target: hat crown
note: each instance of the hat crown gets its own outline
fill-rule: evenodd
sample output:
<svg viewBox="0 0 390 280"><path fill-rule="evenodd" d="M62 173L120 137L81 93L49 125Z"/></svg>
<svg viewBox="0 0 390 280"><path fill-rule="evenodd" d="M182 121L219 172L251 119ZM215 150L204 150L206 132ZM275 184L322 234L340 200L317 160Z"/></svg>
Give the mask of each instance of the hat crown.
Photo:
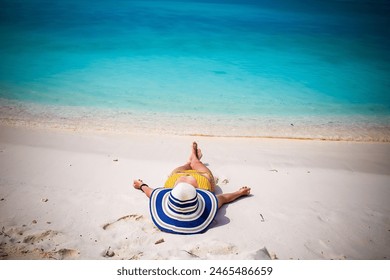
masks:
<svg viewBox="0 0 390 280"><path fill-rule="evenodd" d="M183 201L190 200L196 197L196 192L195 187L194 187L190 184L184 182L180 182L182 183L179 183L173 188L171 193L174 198L178 200Z"/></svg>
<svg viewBox="0 0 390 280"><path fill-rule="evenodd" d="M198 200L197 193L194 187L187 183L178 183L172 190L169 196L168 202L168 206L170 210L178 214L188 215L193 213L197 210L198 206Z"/></svg>

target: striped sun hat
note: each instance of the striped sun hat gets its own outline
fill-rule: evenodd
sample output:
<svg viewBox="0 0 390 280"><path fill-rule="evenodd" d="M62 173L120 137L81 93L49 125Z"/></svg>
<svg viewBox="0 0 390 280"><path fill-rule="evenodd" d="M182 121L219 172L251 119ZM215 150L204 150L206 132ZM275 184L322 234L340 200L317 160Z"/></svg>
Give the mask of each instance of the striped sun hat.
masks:
<svg viewBox="0 0 390 280"><path fill-rule="evenodd" d="M218 209L218 202L216 197L213 193L199 189L195 189L192 185L182 182L176 185L173 189L163 188L155 189L150 196L150 211L153 221L160 230L167 232L181 234L192 234L201 233L205 231L214 219Z"/></svg>

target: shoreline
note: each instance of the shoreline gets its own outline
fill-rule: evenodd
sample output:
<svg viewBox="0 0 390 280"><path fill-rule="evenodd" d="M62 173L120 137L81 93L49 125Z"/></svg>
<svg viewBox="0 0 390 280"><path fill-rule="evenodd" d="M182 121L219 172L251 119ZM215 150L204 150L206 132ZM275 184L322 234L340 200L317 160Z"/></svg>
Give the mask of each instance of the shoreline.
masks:
<svg viewBox="0 0 390 280"><path fill-rule="evenodd" d="M138 134L219 137L242 138L280 139L367 142L390 142L390 116L384 116L380 117L359 115L343 116L260 116L186 115L151 112L132 112L124 110L73 107L65 106L41 105L0 99L0 125L13 127L19 127L77 131L99 132L117 134Z"/></svg>
<svg viewBox="0 0 390 280"><path fill-rule="evenodd" d="M6 120L0 118L0 127L18 128L32 130L67 132L72 133L72 132L115 135L144 135L157 136L161 135L170 136L217 138L248 139L281 140L310 141L333 142L378 143L390 143L390 139L384 138L379 139L368 137L369 138L361 137L360 139L356 139L348 137L332 136L307 137L297 136L261 136L241 135L231 134L233 135L213 134L195 133L189 132L188 134L172 133L161 133L161 131L152 130L148 131L141 129L132 129L128 127L127 128L113 129L108 126L103 127L87 125L89 127L83 127L78 124L69 124L69 125L50 123L40 121Z"/></svg>

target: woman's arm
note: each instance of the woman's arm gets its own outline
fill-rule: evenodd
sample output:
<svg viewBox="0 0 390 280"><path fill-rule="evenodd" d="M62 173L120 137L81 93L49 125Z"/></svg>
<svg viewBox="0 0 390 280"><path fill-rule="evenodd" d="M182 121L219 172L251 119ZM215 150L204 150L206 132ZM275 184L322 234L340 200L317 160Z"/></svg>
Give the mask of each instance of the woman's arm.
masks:
<svg viewBox="0 0 390 280"><path fill-rule="evenodd" d="M153 191L153 189L151 188L141 180L139 179L133 181L133 187L136 189L138 189L145 193L145 194L149 199Z"/></svg>
<svg viewBox="0 0 390 280"><path fill-rule="evenodd" d="M245 186L243 187L242 187L238 190L235 192L231 193L221 194L217 195L218 203L218 208L220 208L225 204L232 202L239 198L243 196L248 196L250 193L251 188Z"/></svg>

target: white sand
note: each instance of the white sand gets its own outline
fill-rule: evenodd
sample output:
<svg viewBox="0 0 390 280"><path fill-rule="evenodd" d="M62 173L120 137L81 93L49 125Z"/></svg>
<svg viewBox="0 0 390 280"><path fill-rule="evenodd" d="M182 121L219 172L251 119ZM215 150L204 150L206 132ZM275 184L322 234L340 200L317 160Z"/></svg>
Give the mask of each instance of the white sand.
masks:
<svg viewBox="0 0 390 280"><path fill-rule="evenodd" d="M390 144L259 139L131 135L112 135L19 128L0 126L0 259L7 259L200 259L390 259ZM251 186L253 195L221 208L211 228L205 234L186 236L162 233L154 226L149 215L147 199L143 193L132 188L132 179L141 178L153 187L160 187L172 169L186 162L193 139L197 141L204 154L204 160L219 180L217 193L233 191L243 185ZM163 243L155 243L163 238Z"/></svg>

